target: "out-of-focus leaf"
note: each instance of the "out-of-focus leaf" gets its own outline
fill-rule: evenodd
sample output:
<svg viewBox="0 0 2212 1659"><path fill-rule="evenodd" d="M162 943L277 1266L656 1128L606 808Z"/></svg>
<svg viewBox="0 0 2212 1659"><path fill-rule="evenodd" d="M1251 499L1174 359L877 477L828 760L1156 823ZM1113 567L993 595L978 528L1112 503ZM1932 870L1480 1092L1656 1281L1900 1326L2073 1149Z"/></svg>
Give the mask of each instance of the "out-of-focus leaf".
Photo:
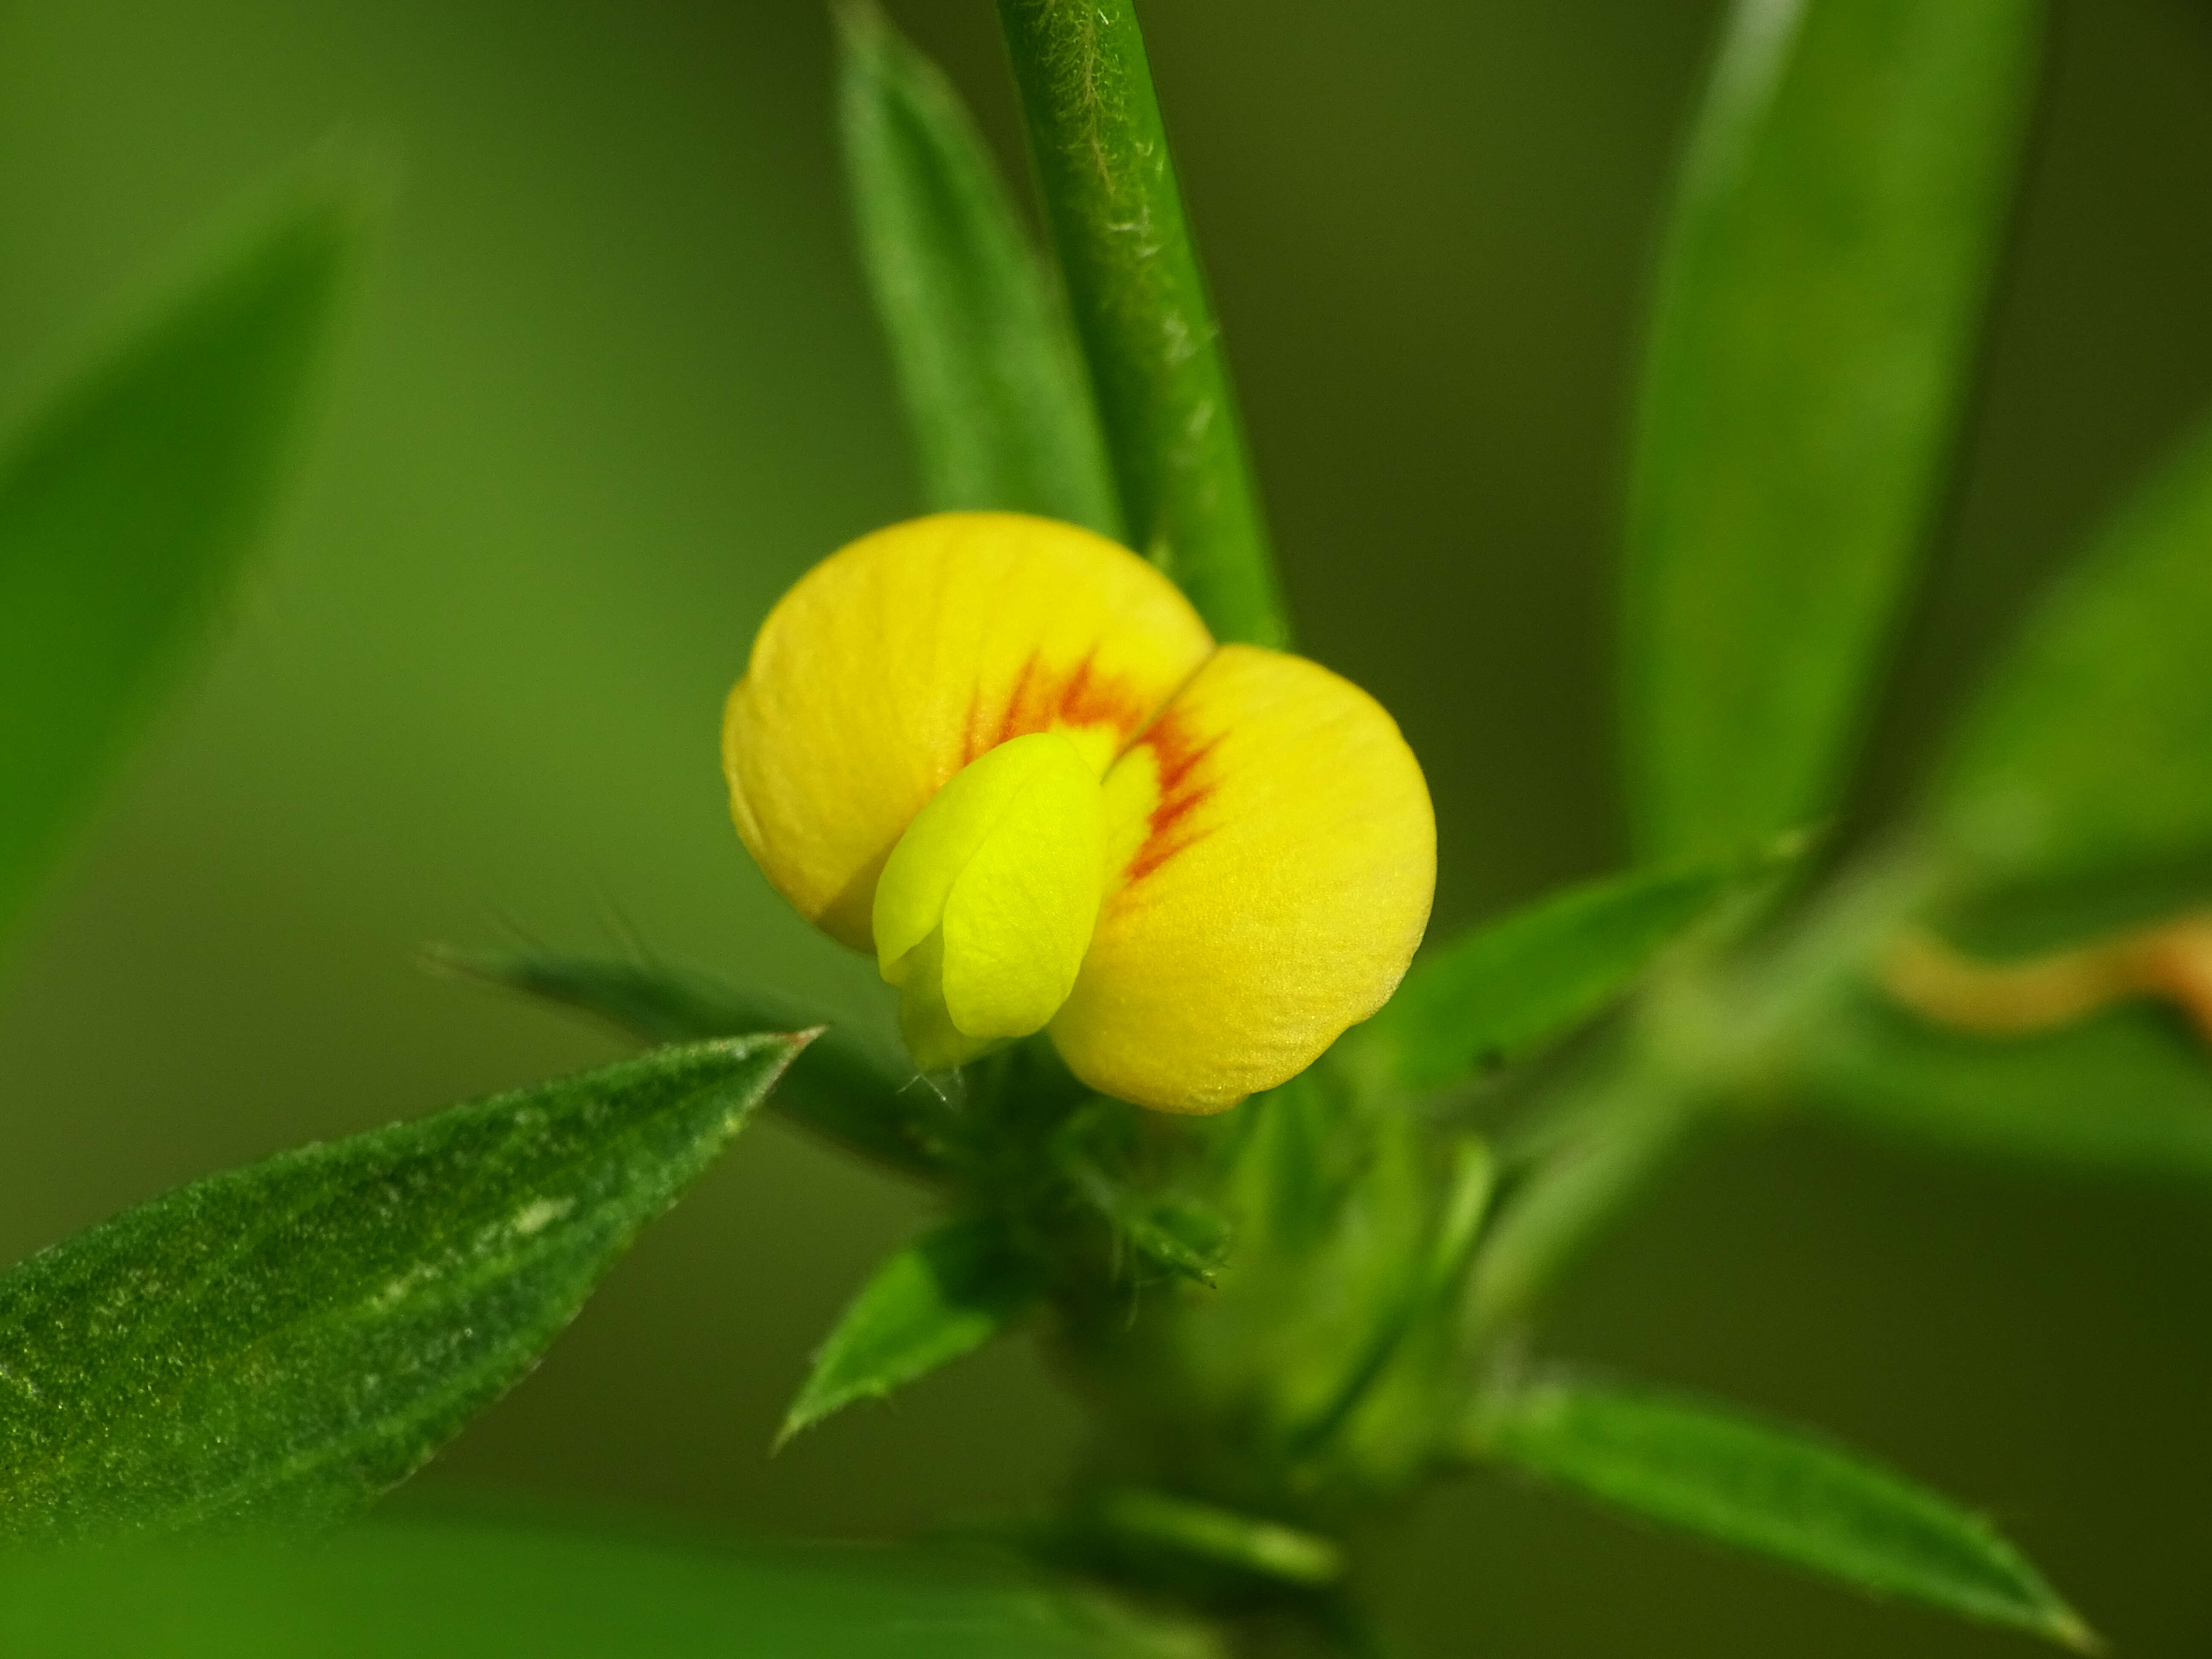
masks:
<svg viewBox="0 0 2212 1659"><path fill-rule="evenodd" d="M1279 1211L1303 1202L1310 1214L1270 1221L1263 1209L1248 1229L1239 1213L1235 1246L1219 1277L1220 1288L1189 1334L1190 1343L1208 1351L1205 1363L1218 1376L1239 1379L1264 1427L1293 1450L1310 1450L1334 1429L1404 1330L1409 1307L1428 1284L1428 1253L1437 1195L1424 1128L1413 1114L1395 1109L1356 1118L1316 1091L1277 1091L1264 1104L1308 1117L1306 1130L1274 1141L1277 1154L1293 1152L1307 1133L1318 1129L1318 1165L1306 1169L1302 1185L1269 1206Z"/></svg>
<svg viewBox="0 0 2212 1659"><path fill-rule="evenodd" d="M797 1030L826 1024L821 1014L774 994L727 986L703 974L659 965L534 951L439 950L426 957L431 966L596 1016L646 1043L694 1041L764 1030ZM797 1060L770 1101L776 1113L846 1149L911 1176L941 1176L951 1152L951 1121L943 1102L891 1047L842 1024L827 1027Z"/></svg>
<svg viewBox="0 0 2212 1659"><path fill-rule="evenodd" d="M296 447L297 425L356 241L356 210L326 192L294 199L227 253L101 367L64 388L0 459L0 934L17 920L43 872L223 600L264 526Z"/></svg>
<svg viewBox="0 0 2212 1659"><path fill-rule="evenodd" d="M2095 1646L2089 1630L1988 1522L1881 1467L1803 1431L1777 1425L1718 1404L1562 1379L1535 1384L1495 1405L1480 1428L1480 1450L1646 1517L1889 1596L1912 1600L1971 1620L2021 1629L2085 1651Z"/></svg>
<svg viewBox="0 0 2212 1659"><path fill-rule="evenodd" d="M1589 1018L1624 991L1661 951L1759 872L1740 860L1682 869L1631 872L1569 888L1462 936L1417 963L1383 1011L1345 1038L1346 1055L1356 1067L1407 1091L1437 1088L1460 1079L1486 1062L1502 1061Z"/></svg>
<svg viewBox="0 0 2212 1659"><path fill-rule="evenodd" d="M1341 1548L1327 1538L1271 1520L1151 1490L1130 1488L1109 1491L1097 1498L1087 1519L1104 1532L1119 1553L1178 1554L1241 1573L1310 1589L1328 1587L1341 1579L1346 1565Z"/></svg>
<svg viewBox="0 0 2212 1659"><path fill-rule="evenodd" d="M1066 520L1119 538L1122 528L1112 477L1079 349L1048 271L1021 228L1009 192L959 96L937 68L902 38L867 0L842 9L841 126L865 267L891 349L928 501L934 509L1015 509Z"/></svg>
<svg viewBox="0 0 2212 1659"><path fill-rule="evenodd" d="M1955 743L1936 796L1937 821L1948 845L1975 886L2067 884L2168 871L2174 878L2167 900L2212 895L2212 424L2206 425L2119 511L2033 617ZM2143 894L2136 908L2155 908L2158 896Z"/></svg>
<svg viewBox="0 0 2212 1659"><path fill-rule="evenodd" d="M1194 1133L1212 1136L1221 1170L1219 1185L1241 1251L1249 1260L1291 1260L1315 1248L1326 1236L1336 1207L1358 1172L1362 1126L1349 1116L1328 1072L1317 1066L1231 1113L1194 1121Z"/></svg>
<svg viewBox="0 0 2212 1659"><path fill-rule="evenodd" d="M1086 354L1132 544L1182 585L1218 639L1279 647L1290 634L1224 350L1188 228L1132 0L999 0L1049 224Z"/></svg>
<svg viewBox="0 0 2212 1659"><path fill-rule="evenodd" d="M1432 1212L1430 1237L1409 1271L1395 1277L1395 1295L1377 1298L1376 1320L1334 1398L1297 1432L1296 1443L1304 1451L1317 1450L1358 1413L1366 1415L1356 1435L1369 1457L1388 1439L1411 1442L1434 1428L1431 1421L1384 1423L1380 1416L1408 1403L1402 1398L1373 1407L1377 1387L1395 1365L1432 1366L1455 1358L1458 1322L1453 1315L1495 1187L1497 1165L1486 1141L1468 1134L1452 1146L1446 1178L1427 1206Z"/></svg>
<svg viewBox="0 0 2212 1659"><path fill-rule="evenodd" d="M1865 994L1842 1006L1814 1029L1803 1055L1803 1079L1812 1103L1829 1116L1903 1139L1963 1152L2089 1173L2212 1182L2212 1066L2199 1039L2172 1012L2140 1005L2116 1008L2075 1026L2027 1036L1984 1036L1937 1030Z"/></svg>
<svg viewBox="0 0 2212 1659"><path fill-rule="evenodd" d="M224 1173L177 1190L31 1258L0 1279L0 1540L38 1541L252 1523L314 1524L342 1518L415 1470L450 1434L525 1374L640 1229L664 1211L745 1121L806 1037L763 1036L663 1052Z"/></svg>
<svg viewBox="0 0 2212 1659"><path fill-rule="evenodd" d="M941 1548L742 1545L702 1539L611 1535L466 1521L365 1524L309 1551L261 1545L26 1555L0 1561L0 1650L10 1654L168 1659L464 1659L526 1655L534 1659L1218 1659L1215 1646L1195 1628L1140 1616L1121 1604L982 1553Z"/></svg>
<svg viewBox="0 0 2212 1659"><path fill-rule="evenodd" d="M1973 362L2034 82L2041 19L2039 0L1738 0L1677 187L1642 374L1633 446L1626 548L1625 721L1639 851L1650 863L1714 857L1829 812L1940 493Z"/></svg>
<svg viewBox="0 0 2212 1659"><path fill-rule="evenodd" d="M816 1355L810 1375L781 1428L778 1444L857 1400L880 1397L980 1347L1030 1309L1042 1287L1035 1263L1014 1249L995 1218L974 1218L949 1223L896 1255L872 1276Z"/></svg>

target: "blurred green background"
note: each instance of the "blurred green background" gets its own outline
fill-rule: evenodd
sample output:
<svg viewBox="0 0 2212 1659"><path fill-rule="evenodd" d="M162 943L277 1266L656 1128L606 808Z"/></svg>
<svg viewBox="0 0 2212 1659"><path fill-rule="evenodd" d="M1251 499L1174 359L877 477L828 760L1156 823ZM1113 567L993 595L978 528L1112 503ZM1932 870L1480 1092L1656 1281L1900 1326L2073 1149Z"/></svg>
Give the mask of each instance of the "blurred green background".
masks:
<svg viewBox="0 0 2212 1659"><path fill-rule="evenodd" d="M915 499L885 362L854 271L830 132L828 21L812 0L21 0L0 23L0 408L19 414L210 216L335 131L390 155L402 186L336 379L316 461L213 661L145 746L0 975L0 1255L11 1258L194 1174L608 1056L595 1032L416 970L419 945L530 937L614 949L627 938L880 1019L874 976L784 912L734 841L714 760L720 701L768 604L810 562ZM1702 0L1152 0L1146 21L1309 648L1393 708L1431 772L1444 840L1438 923L1448 928L1621 856L1608 728L1611 538L1633 317L1665 174L1718 14ZM1817 1423L1991 1512L2126 1655L2202 1654L2210 1645L2212 1194L2113 1188L1940 1164L1795 1128L1710 1153L1616 1239L1564 1299L1547 1346ZM424 1480L688 1514L757 1532L868 1535L1046 1500L1081 1428L1025 1347L1005 1347L767 1457L805 1354L871 1262L921 1222L918 1199L769 1125L641 1244L534 1377L441 1459ZM2201 0L2083 0L2060 7L2044 118L1960 492L1863 792L1875 804L1907 794L1924 741L2082 527L2212 393L2212 15ZM1993 1654L2028 1650L1635 1530L1546 1494L1490 1480L1425 1504L1387 1556L1387 1606L1432 1654ZM957 77L1012 159L1012 111L988 0L900 0L893 12Z"/></svg>

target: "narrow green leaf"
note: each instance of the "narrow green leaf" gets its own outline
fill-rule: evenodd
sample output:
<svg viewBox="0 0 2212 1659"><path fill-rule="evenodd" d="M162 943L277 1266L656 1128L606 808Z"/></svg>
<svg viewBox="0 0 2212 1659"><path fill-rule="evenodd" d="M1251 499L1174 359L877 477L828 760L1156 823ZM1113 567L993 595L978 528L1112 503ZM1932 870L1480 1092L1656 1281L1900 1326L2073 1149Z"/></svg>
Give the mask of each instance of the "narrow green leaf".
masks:
<svg viewBox="0 0 2212 1659"><path fill-rule="evenodd" d="M17 921L42 874L233 587L242 562L263 530L295 450L300 418L356 240L356 213L348 203L321 192L294 200L226 253L107 362L64 388L0 459L0 935Z"/></svg>
<svg viewBox="0 0 2212 1659"><path fill-rule="evenodd" d="M1459 1081L1483 1065L1509 1059L1585 1021L1627 989L1661 951L1773 865L1735 862L1631 872L1571 887L1464 935L1418 963L1383 1011L1344 1039L1347 1060L1397 1088L1421 1091Z"/></svg>
<svg viewBox="0 0 2212 1659"><path fill-rule="evenodd" d="M412 1472L446 1439L526 1371L639 1230L665 1210L739 1128L807 1038L764 1036L668 1051L278 1158L186 1186L29 1259L0 1279L0 1540L30 1542L255 1522L312 1524L342 1518Z"/></svg>
<svg viewBox="0 0 2212 1659"><path fill-rule="evenodd" d="M125 1655L142 1659L480 1659L490 1654L542 1659L1218 1659L1218 1649L1194 1627L1152 1617L994 1555L957 1548L741 1544L712 1538L603 1534L469 1520L370 1522L307 1551L261 1546L31 1554L0 1559L0 1650L20 1655Z"/></svg>
<svg viewBox="0 0 2212 1659"><path fill-rule="evenodd" d="M948 1223L890 1259L865 1285L814 1358L811 1370L780 1430L778 1444L859 1399L878 1398L971 1352L999 1334L1032 1306L1042 1287L1033 1262L1016 1250L995 1219L980 1218Z"/></svg>
<svg viewBox="0 0 2212 1659"><path fill-rule="evenodd" d="M428 965L595 1016L647 1044L693 1041L762 1030L827 1027L797 1060L769 1103L778 1115L852 1152L906 1174L927 1178L942 1176L953 1153L953 1121L945 1103L921 1081L912 1065L890 1047L844 1024L829 1026L819 1013L771 993L729 987L705 975L658 964L566 956L530 950L471 951L441 948L426 954Z"/></svg>
<svg viewBox="0 0 2212 1659"><path fill-rule="evenodd" d="M1092 376L1132 544L1182 585L1218 639L1282 647L1290 635L1226 361L1182 204L1132 0L1000 0L1000 17L1012 56L1048 221Z"/></svg>
<svg viewBox="0 0 2212 1659"><path fill-rule="evenodd" d="M1051 274L1022 228L1010 193L957 94L939 70L892 28L872 3L859 0L841 9L841 127L865 268L892 352L928 501L933 509L1013 509L1069 520L1118 539L1123 529L1106 450L1079 349Z"/></svg>
<svg viewBox="0 0 2212 1659"><path fill-rule="evenodd" d="M1988 1522L1878 1465L1805 1431L1765 1422L1732 1407L1656 1393L1621 1390L1571 1380L1534 1385L1499 1403L1480 1428L1480 1449L1535 1474L1649 1518L1848 1583L1874 1594L1915 1601L1972 1620L2022 1629L2086 1652L2096 1645L2089 1630Z"/></svg>
<svg viewBox="0 0 2212 1659"><path fill-rule="evenodd" d="M1677 185L1641 378L1632 453L1626 552L1625 721L1639 850L1653 862L1714 856L1830 812L1942 490L1972 368L2034 84L2041 17L2039 0L1738 0Z"/></svg>
<svg viewBox="0 0 2212 1659"><path fill-rule="evenodd" d="M2058 883L2166 869L2180 878L2167 896L2202 902L2212 890L2212 661L2205 650L2212 623L2212 428L2208 422L2114 517L2039 611L1963 729L1936 792L1937 823L1944 839L1978 885Z"/></svg>
<svg viewBox="0 0 2212 1659"><path fill-rule="evenodd" d="M1803 1079L1812 1105L1838 1121L1911 1143L2063 1170L2212 1184L2212 1066L2202 1039L2169 1012L2142 1006L2116 1008L2078 1025L2035 1036L1991 1037L1937 1030L1863 993L1817 1024L1803 1057Z"/></svg>

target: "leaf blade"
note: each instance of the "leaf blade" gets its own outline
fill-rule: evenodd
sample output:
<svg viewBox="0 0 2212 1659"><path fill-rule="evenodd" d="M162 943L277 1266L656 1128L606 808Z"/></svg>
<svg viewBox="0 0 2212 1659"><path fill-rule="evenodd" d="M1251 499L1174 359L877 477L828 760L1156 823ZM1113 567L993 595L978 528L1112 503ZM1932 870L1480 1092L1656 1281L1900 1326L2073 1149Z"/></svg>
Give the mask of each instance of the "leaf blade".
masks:
<svg viewBox="0 0 2212 1659"><path fill-rule="evenodd" d="M2096 532L2082 558L2039 606L1956 734L1933 796L1936 831L1972 886L1985 889L2094 887L2146 872L2171 878L2145 884L2165 891L2122 895L2123 913L2212 893L2212 681L2204 671L2203 641L2212 609L2203 548L2212 544L2212 421L2187 437Z"/></svg>
<svg viewBox="0 0 2212 1659"><path fill-rule="evenodd" d="M976 127L946 78L870 4L855 3L840 10L840 130L864 264L895 364L928 501L933 510L1020 510L1076 523L1116 539L1121 533L1121 511L1082 357L1062 302Z"/></svg>
<svg viewBox="0 0 2212 1659"><path fill-rule="evenodd" d="M1831 1121L1924 1147L2087 1175L2212 1184L2212 1071L2200 1039L2158 1011L2140 1006L2114 1009L2077 1025L2033 1036L1996 1038L1937 1030L1863 992L1818 1023L1803 1060L1807 1103Z"/></svg>
<svg viewBox="0 0 2212 1659"><path fill-rule="evenodd" d="M1907 0L1739 0L1677 186L1640 377L1630 477L1623 708L1638 849L1647 862L1716 855L1831 811L1881 658L1908 591L1960 417L2032 93L2041 17L2036 0L1919 7Z"/></svg>
<svg viewBox="0 0 2212 1659"><path fill-rule="evenodd" d="M136 334L118 354L63 390L15 440L0 471L0 934L19 920L44 872L227 594L270 518L357 243L358 210L346 194L317 188L290 200Z"/></svg>
<svg viewBox="0 0 2212 1659"><path fill-rule="evenodd" d="M1089 364L1133 545L1182 585L1218 640L1285 646L1291 635L1218 325L1194 250L1132 0L1069 6L1058 0L1000 0L1000 16L1012 58L1052 236Z"/></svg>
<svg viewBox="0 0 2212 1659"><path fill-rule="evenodd" d="M951 1222L895 1255L872 1275L825 1340L778 1434L777 1445L860 1399L878 1398L970 1352L999 1334L1030 1308L1042 1288L1032 1266L1015 1250L995 1218L979 1218Z"/></svg>
<svg viewBox="0 0 2212 1659"><path fill-rule="evenodd" d="M468 1418L520 1378L641 1226L665 1209L749 1117L805 1037L764 1036L662 1053L278 1158L195 1182L30 1258L0 1279L0 1345L9 1372L0 1399L0 1538L21 1544L250 1523L318 1524L348 1514L410 1473Z"/></svg>
<svg viewBox="0 0 2212 1659"><path fill-rule="evenodd" d="M1396 1087L1417 1091L1443 1087L1470 1074L1486 1060L1507 1060L1593 1016L1625 989L1662 951L1744 887L1755 871L1735 862L1632 872L1564 889L1468 933L1417 963L1384 1010L1349 1036L1355 1066L1376 1067Z"/></svg>
<svg viewBox="0 0 2212 1659"><path fill-rule="evenodd" d="M848 1152L915 1178L941 1179L953 1154L951 1123L909 1061L843 1023L827 1024L817 1013L775 994L729 986L709 976L660 964L565 955L534 950L466 951L442 948L426 953L427 965L599 1018L646 1044L698 1041L757 1030L824 1027L770 1097L771 1110Z"/></svg>
<svg viewBox="0 0 2212 1659"><path fill-rule="evenodd" d="M1500 1404L1480 1431L1483 1448L1527 1471L1654 1520L1886 1595L1911 1600L1967 1619L2029 1632L2081 1651L2094 1650L2094 1637L2024 1559L1981 1518L1832 1442L1721 1405L1664 1394L1564 1380L1537 1383Z"/></svg>

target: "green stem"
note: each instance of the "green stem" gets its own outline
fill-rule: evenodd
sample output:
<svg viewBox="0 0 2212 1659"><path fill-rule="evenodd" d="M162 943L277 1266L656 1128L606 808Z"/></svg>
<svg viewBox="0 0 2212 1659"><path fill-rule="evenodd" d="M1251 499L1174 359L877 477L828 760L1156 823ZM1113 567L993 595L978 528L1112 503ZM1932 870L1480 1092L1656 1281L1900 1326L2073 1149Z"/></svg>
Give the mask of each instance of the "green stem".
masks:
<svg viewBox="0 0 2212 1659"><path fill-rule="evenodd" d="M1524 1317L1577 1259L1671 1167L1695 1135L1720 1116L1769 1103L1793 1067L1797 1041L1901 920L1922 905L1936 872L1907 848L1872 860L1861 870L1834 883L1826 897L1777 945L1747 964L1700 963L1653 987L1624 1054L1593 1083L1586 1103L1565 1114L1571 1126L1505 1206L1477 1254L1468 1290L1469 1323L1480 1340Z"/></svg>
<svg viewBox="0 0 2212 1659"><path fill-rule="evenodd" d="M1487 1336L1515 1322L1551 1290L1565 1271L1649 1189L1674 1162L1706 1115L1710 1097L1679 1079L1661 1079L1638 1068L1607 1079L1605 1095L1592 1105L1584 1133L1575 1136L1540 1168L1499 1220L1479 1256L1468 1285L1468 1313L1475 1333Z"/></svg>
<svg viewBox="0 0 2212 1659"><path fill-rule="evenodd" d="M1282 647L1291 636L1224 355L1186 219L1132 0L1000 0L1000 9L1040 178L1045 210L1094 381L1133 545L1180 582L1218 639Z"/></svg>

